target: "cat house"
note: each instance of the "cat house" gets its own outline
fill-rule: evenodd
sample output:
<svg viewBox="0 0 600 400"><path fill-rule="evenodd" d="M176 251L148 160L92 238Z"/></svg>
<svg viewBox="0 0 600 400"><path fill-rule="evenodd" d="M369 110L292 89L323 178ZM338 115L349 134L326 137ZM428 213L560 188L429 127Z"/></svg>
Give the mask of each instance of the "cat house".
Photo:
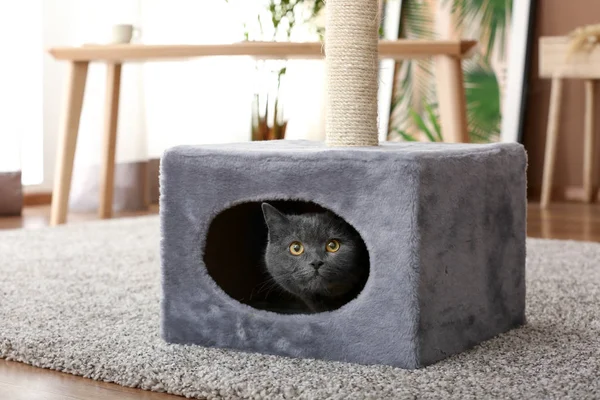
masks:
<svg viewBox="0 0 600 400"><path fill-rule="evenodd" d="M291 140L173 147L165 152L161 161L160 196L162 288L161 309L161 333L166 342L207 346L285 356L419 368L465 350L525 322L526 155L522 145L515 143L470 144L452 143L378 143L376 124L377 82L376 65L371 61L377 57L377 0L329 0L325 43L328 73L328 121L326 142ZM368 277L354 298L336 308L322 312L306 312L284 293L264 288L265 272L261 264L268 231L261 208L264 201L287 213L332 212L355 230L368 254Z"/></svg>
<svg viewBox="0 0 600 400"><path fill-rule="evenodd" d="M426 365L467 348L524 322L525 284L525 156L521 145L511 143L472 145L383 143L375 148L332 149L319 142L277 141L221 145L175 147L164 154L161 167L161 197L163 288L163 335L168 342L214 346L290 356L393 365L410 368ZM338 309L318 314L280 313L253 307L247 303L253 291L261 282L259 262L267 231L259 205L266 200L286 211L307 212L322 208L334 212L354 227L363 239L369 254L369 277L358 297Z"/></svg>

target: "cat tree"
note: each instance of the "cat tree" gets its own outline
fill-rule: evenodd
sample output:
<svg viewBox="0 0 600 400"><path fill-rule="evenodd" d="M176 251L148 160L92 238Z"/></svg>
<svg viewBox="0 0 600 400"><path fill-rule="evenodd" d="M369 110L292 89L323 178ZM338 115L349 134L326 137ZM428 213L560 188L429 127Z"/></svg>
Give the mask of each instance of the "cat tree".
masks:
<svg viewBox="0 0 600 400"><path fill-rule="evenodd" d="M526 155L520 144L379 143L377 138L378 0L328 0L325 47L327 74L327 103L326 142L275 141L176 147L165 152L161 165L162 335L166 341L288 356L418 368L455 354L525 322L525 271ZM286 314L257 309L250 302L259 272L257 265L266 230L260 210L261 201L277 202L292 207L325 208L339 215L357 230L369 251L369 279L358 297L335 311L312 314Z"/></svg>

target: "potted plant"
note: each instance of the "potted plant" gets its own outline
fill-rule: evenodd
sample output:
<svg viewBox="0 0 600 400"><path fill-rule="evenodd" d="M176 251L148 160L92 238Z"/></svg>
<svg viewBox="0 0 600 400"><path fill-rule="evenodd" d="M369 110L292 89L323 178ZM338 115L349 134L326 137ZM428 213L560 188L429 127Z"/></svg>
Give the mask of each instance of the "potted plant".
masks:
<svg viewBox="0 0 600 400"><path fill-rule="evenodd" d="M324 25L321 19L324 8L324 0L259 0L252 2L249 11L242 13L248 17L242 20L244 28L244 39L250 41L291 41L297 38L304 40L317 36L320 40L323 35ZM282 89L285 85L285 77L287 69L287 60L256 60L256 86L252 106L252 140L271 140L284 139L287 125L282 97ZM248 8L249 0L225 0L233 6Z"/></svg>

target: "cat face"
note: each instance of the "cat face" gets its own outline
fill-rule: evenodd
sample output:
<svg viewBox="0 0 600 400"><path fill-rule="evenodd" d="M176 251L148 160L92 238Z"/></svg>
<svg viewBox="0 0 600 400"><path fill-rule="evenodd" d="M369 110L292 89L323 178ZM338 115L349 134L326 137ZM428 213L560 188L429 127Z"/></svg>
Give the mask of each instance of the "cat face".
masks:
<svg viewBox="0 0 600 400"><path fill-rule="evenodd" d="M275 281L286 290L300 297L309 298L317 296L324 297L334 297L343 295L351 291L364 277L366 248L356 231L340 218L328 212L299 215L285 215L269 204L263 202L262 209L269 232L269 239L266 250L265 259L267 269Z"/></svg>

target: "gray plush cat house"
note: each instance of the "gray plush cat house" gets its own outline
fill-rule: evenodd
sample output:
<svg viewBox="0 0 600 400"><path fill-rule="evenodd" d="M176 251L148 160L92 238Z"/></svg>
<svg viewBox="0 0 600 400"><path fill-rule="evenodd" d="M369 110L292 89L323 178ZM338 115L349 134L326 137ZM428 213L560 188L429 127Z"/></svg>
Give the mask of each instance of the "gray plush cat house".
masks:
<svg viewBox="0 0 600 400"><path fill-rule="evenodd" d="M162 161L161 194L163 289L163 337L169 342L212 346L297 357L306 357L363 363L378 363L410 368L423 366L465 349L523 323L525 299L525 153L519 144L412 144L384 143L376 147L354 148L328 148L321 142L276 141L226 145L176 147L166 152ZM258 309L244 303L259 283L257 261L265 233L259 202L284 200L314 204L337 213L360 233L369 252L369 279L356 299L334 311L315 314L284 314Z"/></svg>
<svg viewBox="0 0 600 400"><path fill-rule="evenodd" d="M377 1L361 0L365 7L346 7L347 0L329 0L326 34L329 86L327 142L289 140L177 147L165 151L161 163L161 234L162 292L161 309L162 335L166 342L207 346L283 356L418 368L463 351L525 322L526 155L522 146L515 143L473 144L428 143L377 143L375 78L363 71L370 69L377 45L350 53L355 59L340 70L335 62L349 54L334 43L341 37L363 43L374 43L357 36L356 30L340 31L339 26L370 26L376 19ZM264 277L260 265L267 232L260 205L266 201L283 210L300 213L326 209L342 218L358 232L368 252L368 278L358 296L335 310L318 313L295 312L292 307L276 309L288 300L260 287ZM354 84L336 88L337 75L355 73ZM340 103L339 92L355 100ZM370 33L377 39L377 25Z"/></svg>

